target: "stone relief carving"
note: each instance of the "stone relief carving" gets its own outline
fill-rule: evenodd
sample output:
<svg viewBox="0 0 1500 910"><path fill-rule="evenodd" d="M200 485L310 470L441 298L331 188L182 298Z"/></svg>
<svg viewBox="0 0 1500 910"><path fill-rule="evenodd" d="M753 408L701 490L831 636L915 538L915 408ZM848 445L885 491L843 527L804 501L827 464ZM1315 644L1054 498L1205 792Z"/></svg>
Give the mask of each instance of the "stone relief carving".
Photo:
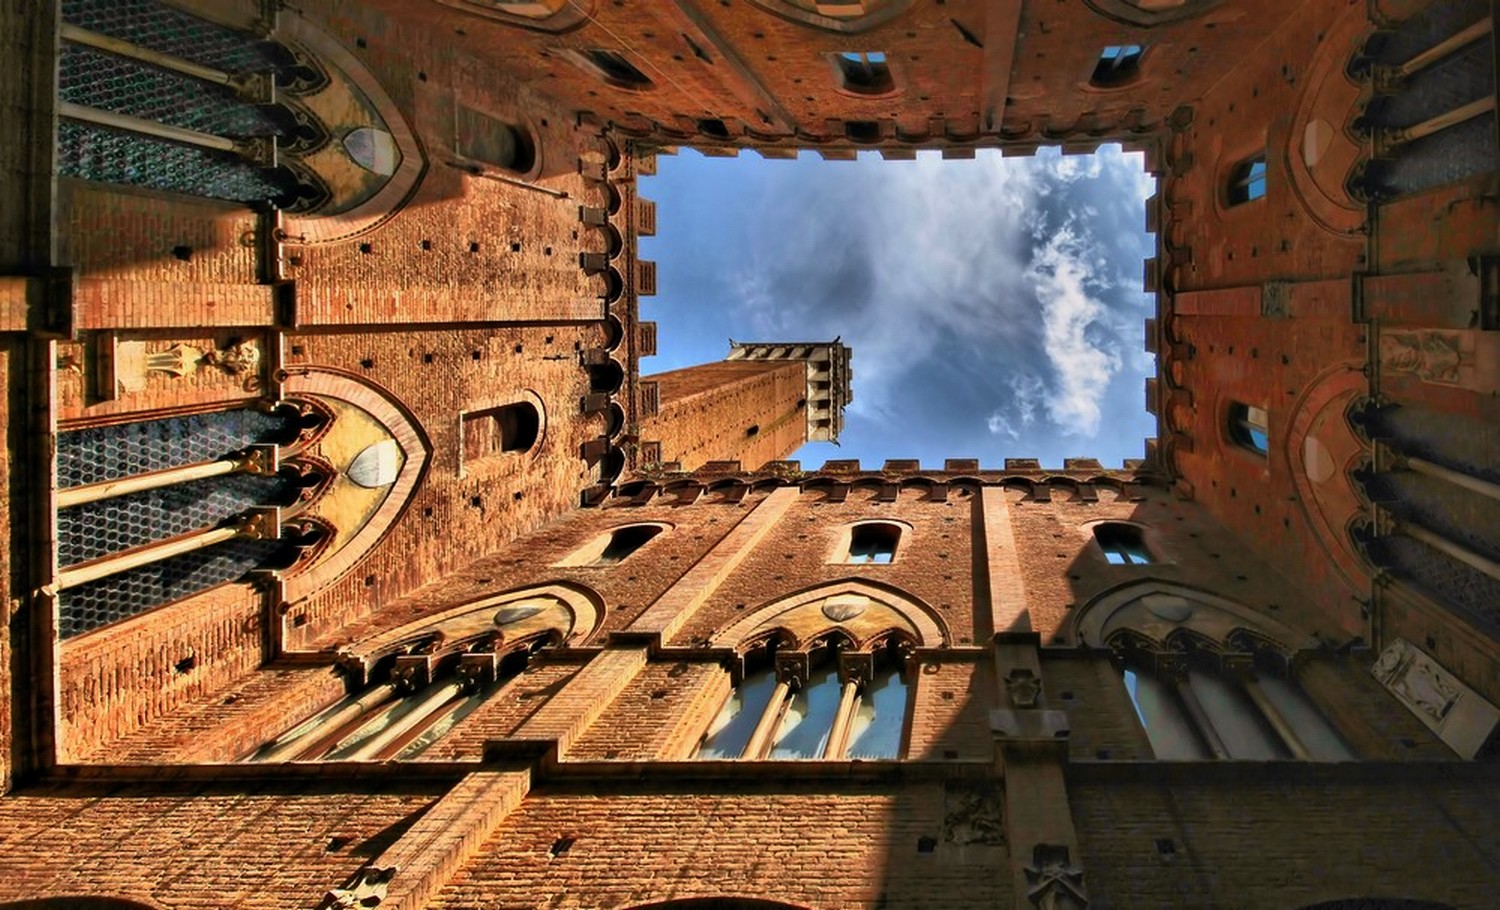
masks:
<svg viewBox="0 0 1500 910"><path fill-rule="evenodd" d="M1392 372L1414 374L1429 382L1456 385L1460 379L1460 369L1464 360L1461 348L1461 335L1456 332L1425 330L1408 332L1385 332L1380 337L1380 359L1382 369Z"/></svg>
<svg viewBox="0 0 1500 910"><path fill-rule="evenodd" d="M1460 756L1471 759L1481 751L1500 725L1500 710L1440 665L1437 661L1406 640L1397 638L1381 653L1370 672L1393 695Z"/></svg>
<svg viewBox="0 0 1500 910"><path fill-rule="evenodd" d="M145 341L115 341L109 358L113 374L113 380L118 392L137 393L146 390L149 374L156 373L179 379L195 373L203 366L215 367L230 376L242 379L245 391L256 391L260 386L261 349L255 341L240 341L218 350L204 350L192 345L177 343L164 350L150 351Z"/></svg>
<svg viewBox="0 0 1500 910"><path fill-rule="evenodd" d="M1441 722L1446 718L1461 694L1453 680L1429 658L1406 642L1396 642L1386 649L1372 669L1372 675L1410 707L1434 721Z"/></svg>
<svg viewBox="0 0 1500 910"><path fill-rule="evenodd" d="M1031 669L1015 668L1010 671L1005 680L1007 693L1013 705L1018 708L1036 708L1042 689L1041 681Z"/></svg>
<svg viewBox="0 0 1500 910"><path fill-rule="evenodd" d="M1030 902L1040 910L1086 910L1089 904L1083 882L1083 871L1070 863L1069 848L1061 845L1039 844L1034 847L1032 863L1024 869L1029 886L1027 896Z"/></svg>
<svg viewBox="0 0 1500 910"><path fill-rule="evenodd" d="M999 788L993 785L970 786L950 784L945 790L944 842L960 845L975 844L990 846L1002 846L1006 843L1003 804Z"/></svg>

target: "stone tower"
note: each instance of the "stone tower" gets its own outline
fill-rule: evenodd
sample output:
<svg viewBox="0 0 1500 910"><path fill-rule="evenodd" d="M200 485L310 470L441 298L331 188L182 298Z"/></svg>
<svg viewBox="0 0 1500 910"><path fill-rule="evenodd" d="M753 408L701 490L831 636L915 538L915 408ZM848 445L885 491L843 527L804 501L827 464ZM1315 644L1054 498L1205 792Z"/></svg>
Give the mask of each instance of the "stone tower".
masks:
<svg viewBox="0 0 1500 910"><path fill-rule="evenodd" d="M852 399L851 349L836 339L826 342L732 342L725 360L642 377L648 396L654 383L658 411L641 422L643 464L654 462L678 465L683 470L693 470L710 461L738 461L749 470L789 456L809 441L837 442L843 422L843 409Z"/></svg>

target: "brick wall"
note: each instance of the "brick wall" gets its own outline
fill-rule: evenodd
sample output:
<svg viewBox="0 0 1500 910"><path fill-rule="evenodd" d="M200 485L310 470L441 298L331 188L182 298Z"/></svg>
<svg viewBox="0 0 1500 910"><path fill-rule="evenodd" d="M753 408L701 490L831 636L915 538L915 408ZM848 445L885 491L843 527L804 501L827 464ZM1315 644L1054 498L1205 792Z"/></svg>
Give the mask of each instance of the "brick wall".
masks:
<svg viewBox="0 0 1500 910"><path fill-rule="evenodd" d="M806 441L806 409L797 405L807 399L806 366L803 362L770 362L722 361L641 377L659 384L660 404L658 414L641 422L641 438L661 441L662 461L679 463L683 470L693 470L710 461L739 460L746 469L756 470L767 462L788 457Z"/></svg>
<svg viewBox="0 0 1500 910"><path fill-rule="evenodd" d="M661 787L552 790L535 794L497 829L475 859L441 891L433 907L456 908L485 904L569 907L624 907L656 901L712 896L753 898L814 907L1011 907L1010 883L993 871L1005 856L1004 848L943 843L943 792L940 783L874 787L855 783L806 785L789 781L708 788L683 784ZM548 854L562 837L575 839L566 853L555 857ZM919 853L919 839L934 838L933 852Z"/></svg>

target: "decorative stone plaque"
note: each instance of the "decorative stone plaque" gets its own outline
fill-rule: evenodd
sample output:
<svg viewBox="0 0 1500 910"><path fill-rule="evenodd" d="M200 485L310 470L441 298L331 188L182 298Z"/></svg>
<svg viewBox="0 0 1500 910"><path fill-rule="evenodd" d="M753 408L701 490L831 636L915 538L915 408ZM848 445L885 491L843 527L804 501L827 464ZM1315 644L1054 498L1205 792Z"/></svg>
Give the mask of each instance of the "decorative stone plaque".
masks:
<svg viewBox="0 0 1500 910"><path fill-rule="evenodd" d="M1472 759L1486 743L1500 721L1500 710L1451 674L1428 655L1406 640L1397 638L1382 653L1372 668L1372 674L1400 701L1462 757Z"/></svg>

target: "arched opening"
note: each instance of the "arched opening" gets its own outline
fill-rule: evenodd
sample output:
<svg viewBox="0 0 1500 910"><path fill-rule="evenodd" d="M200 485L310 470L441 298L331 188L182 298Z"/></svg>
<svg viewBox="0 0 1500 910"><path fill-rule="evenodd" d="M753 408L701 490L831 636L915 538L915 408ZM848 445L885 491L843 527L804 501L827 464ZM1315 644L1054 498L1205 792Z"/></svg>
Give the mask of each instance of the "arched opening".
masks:
<svg viewBox="0 0 1500 910"><path fill-rule="evenodd" d="M885 522L868 522L853 526L851 530L848 550L845 562L852 564L888 564L893 562L901 541L902 529L899 525Z"/></svg>
<svg viewBox="0 0 1500 910"><path fill-rule="evenodd" d="M597 566L618 565L663 531L662 526L651 524L641 525L631 525L615 529L611 534L608 543L592 564Z"/></svg>
<svg viewBox="0 0 1500 910"><path fill-rule="evenodd" d="M1226 431L1230 439L1239 447L1263 457L1267 456L1269 448L1268 421L1265 409L1234 401L1230 406L1227 418Z"/></svg>
<svg viewBox="0 0 1500 910"><path fill-rule="evenodd" d="M464 414L462 422L463 460L468 462L502 454L529 452L536 444L541 434L542 420L539 409L531 401L522 401L487 410Z"/></svg>
<svg viewBox="0 0 1500 910"><path fill-rule="evenodd" d="M1143 530L1138 526L1122 522L1105 522L1093 526L1094 537L1104 555L1107 562L1113 565L1145 565L1155 561L1145 543Z"/></svg>

